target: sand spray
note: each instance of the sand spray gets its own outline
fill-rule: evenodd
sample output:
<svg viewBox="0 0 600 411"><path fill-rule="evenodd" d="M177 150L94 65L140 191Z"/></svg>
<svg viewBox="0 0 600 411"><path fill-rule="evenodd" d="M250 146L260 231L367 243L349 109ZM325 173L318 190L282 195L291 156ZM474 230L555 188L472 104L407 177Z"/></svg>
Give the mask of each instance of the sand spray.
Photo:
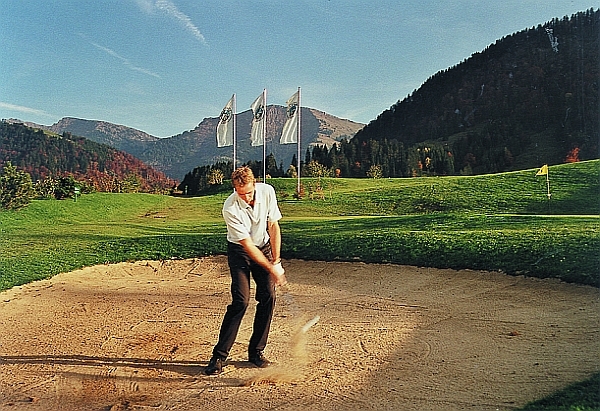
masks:
<svg viewBox="0 0 600 411"><path fill-rule="evenodd" d="M304 373L308 365L309 359L306 347L306 336L311 327L317 324L320 319L318 315L307 321L301 314L299 306L295 301L287 286L281 287L283 300L289 308L296 322L289 344L289 350L290 358L285 360L285 364L277 365L273 365L268 368L260 370L258 374L243 383L244 386L266 384L293 383L304 379Z"/></svg>

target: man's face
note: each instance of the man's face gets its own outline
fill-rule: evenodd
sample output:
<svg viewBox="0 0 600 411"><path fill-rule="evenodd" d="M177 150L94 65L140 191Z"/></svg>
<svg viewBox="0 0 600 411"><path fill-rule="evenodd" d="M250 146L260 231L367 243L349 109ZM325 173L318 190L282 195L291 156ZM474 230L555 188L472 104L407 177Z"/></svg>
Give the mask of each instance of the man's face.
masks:
<svg viewBox="0 0 600 411"><path fill-rule="evenodd" d="M238 196L244 201L249 204L251 204L254 200L255 186L254 182L250 182L250 183L240 186L235 186L235 190Z"/></svg>

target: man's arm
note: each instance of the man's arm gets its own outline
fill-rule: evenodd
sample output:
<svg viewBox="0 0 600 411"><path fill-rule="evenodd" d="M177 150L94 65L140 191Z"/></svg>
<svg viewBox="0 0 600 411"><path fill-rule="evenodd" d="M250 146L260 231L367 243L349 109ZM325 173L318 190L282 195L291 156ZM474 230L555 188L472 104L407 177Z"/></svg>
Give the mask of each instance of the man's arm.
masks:
<svg viewBox="0 0 600 411"><path fill-rule="evenodd" d="M252 260L260 265L269 272L272 278L276 285L282 286L288 283L284 274L278 273L275 268L275 264L267 259L267 258L260 250L252 241L250 237L240 240L240 243ZM280 234L278 236L278 244L281 243ZM277 249L277 254L279 257L279 253L280 245ZM279 233L279 227L277 224L277 230ZM273 256L275 256L275 252L273 249ZM271 229L269 226L269 230L271 233Z"/></svg>
<svg viewBox="0 0 600 411"><path fill-rule="evenodd" d="M260 250L252 241L250 237L248 237L240 241L240 243L251 259L260 265L268 271L271 272L272 268L272 264Z"/></svg>
<svg viewBox="0 0 600 411"><path fill-rule="evenodd" d="M270 238L270 243L271 245L273 262L277 262L280 261L281 238L281 234L280 227L278 221L272 222L268 221L268 231Z"/></svg>

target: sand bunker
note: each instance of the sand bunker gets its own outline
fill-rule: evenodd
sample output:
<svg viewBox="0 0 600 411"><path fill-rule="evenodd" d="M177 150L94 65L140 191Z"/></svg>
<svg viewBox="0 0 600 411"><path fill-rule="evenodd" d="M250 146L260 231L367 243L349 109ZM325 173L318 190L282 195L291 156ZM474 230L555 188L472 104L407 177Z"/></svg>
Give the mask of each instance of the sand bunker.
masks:
<svg viewBox="0 0 600 411"><path fill-rule="evenodd" d="M280 293L266 356L277 364L262 371L246 361L246 352L253 314L250 306L222 376L203 376L229 297L229 275L225 256L178 261L144 261L86 268L0 293L0 410L269 410L453 410L458 409L511 410L600 371L600 300L597 288L485 272L443 270L379 264L285 261L289 295ZM317 321L303 333L300 328L319 316Z"/></svg>

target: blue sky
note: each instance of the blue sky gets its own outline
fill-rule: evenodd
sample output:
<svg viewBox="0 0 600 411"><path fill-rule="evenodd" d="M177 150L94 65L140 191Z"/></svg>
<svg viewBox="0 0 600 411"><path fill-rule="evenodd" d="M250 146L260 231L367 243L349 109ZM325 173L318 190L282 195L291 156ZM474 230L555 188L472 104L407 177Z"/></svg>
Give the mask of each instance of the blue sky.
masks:
<svg viewBox="0 0 600 411"><path fill-rule="evenodd" d="M0 35L0 118L15 118L49 125L66 116L107 121L132 127L159 137L167 137L192 129L206 117L216 117L234 92L237 96L237 112L245 111L265 87L268 104L283 104L298 88L302 87L302 105L321 110L336 116L366 123L416 89L434 73L457 64L506 35L598 6L597 0L435 0L201 0L0 0L3 17Z"/></svg>

